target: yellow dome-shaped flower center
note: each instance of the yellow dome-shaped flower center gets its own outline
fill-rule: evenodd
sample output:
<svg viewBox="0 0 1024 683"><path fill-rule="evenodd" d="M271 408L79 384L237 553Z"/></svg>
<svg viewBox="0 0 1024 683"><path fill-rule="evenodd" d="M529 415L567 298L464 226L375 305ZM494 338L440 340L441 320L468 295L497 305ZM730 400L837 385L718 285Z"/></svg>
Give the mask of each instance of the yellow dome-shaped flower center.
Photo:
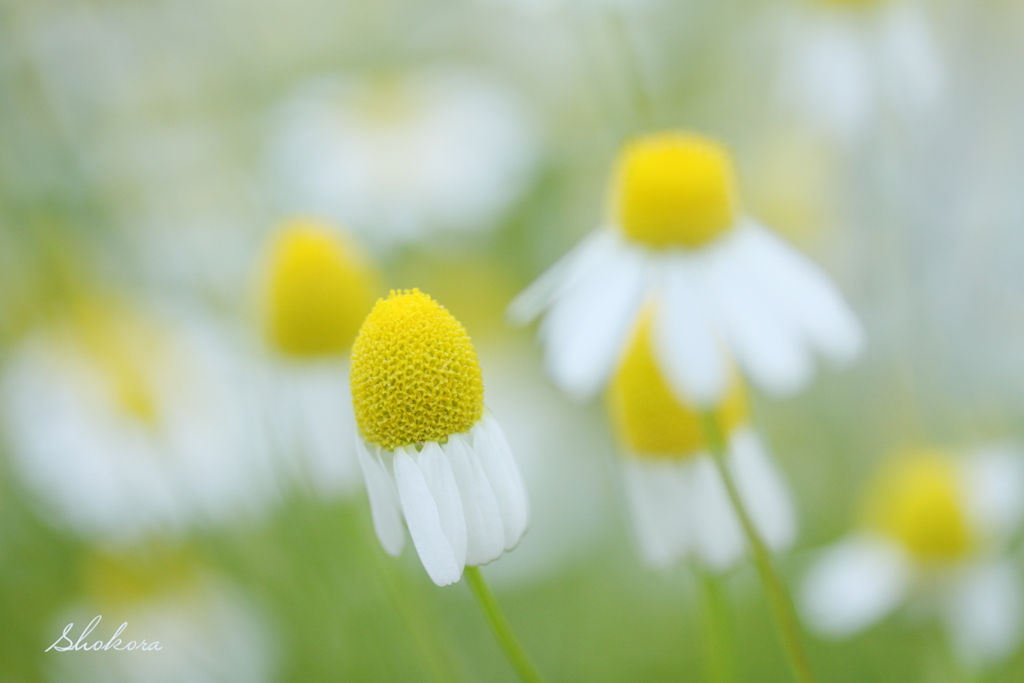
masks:
<svg viewBox="0 0 1024 683"><path fill-rule="evenodd" d="M625 355L611 384L608 396L608 405L613 424L621 440L630 451L640 456L659 457L684 457L706 451L708 447L701 412L680 402L663 379L651 346L651 316L646 312L641 320ZM748 419L745 396L742 386L737 380L715 413L721 433L726 436Z"/></svg>
<svg viewBox="0 0 1024 683"><path fill-rule="evenodd" d="M678 132L667 132L644 137L626 145L620 156L613 192L613 218L628 238L655 248L675 247L698 248L712 241L730 228L736 220L735 180L731 161L726 150L714 141L695 135Z"/></svg>
<svg viewBox="0 0 1024 683"><path fill-rule="evenodd" d="M330 229L315 220L291 220L283 226L271 250L267 294L269 335L276 348L287 355L311 356L339 354L350 346L362 320L373 304L376 279L371 269L355 248Z"/></svg>
<svg viewBox="0 0 1024 683"><path fill-rule="evenodd" d="M901 454L884 468L868 501L868 521L875 529L892 537L904 545L912 555L923 561L954 560L968 553L974 543L955 464L940 451L919 450Z"/></svg>
<svg viewBox="0 0 1024 683"><path fill-rule="evenodd" d="M354 410L359 429L365 439L386 449L432 441L442 441L452 434L468 432L482 417L484 405L482 375L473 345L463 326L441 305L417 289L390 293L387 299L379 299L363 324L353 346L350 376Z"/></svg>

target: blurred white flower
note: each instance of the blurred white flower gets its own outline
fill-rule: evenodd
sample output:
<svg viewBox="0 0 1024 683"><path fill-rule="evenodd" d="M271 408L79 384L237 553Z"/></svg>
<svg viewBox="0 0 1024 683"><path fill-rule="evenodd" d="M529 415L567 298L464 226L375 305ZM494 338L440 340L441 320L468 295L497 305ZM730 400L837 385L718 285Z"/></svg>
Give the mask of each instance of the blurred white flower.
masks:
<svg viewBox="0 0 1024 683"><path fill-rule="evenodd" d="M807 124L844 140L851 140L873 120L894 115L910 123L937 105L944 88L944 69L925 3L918 0L799 0L793 3L781 31L783 50L779 87L780 96Z"/></svg>
<svg viewBox="0 0 1024 683"><path fill-rule="evenodd" d="M636 538L645 561L658 568L694 553L711 569L725 570L743 556L745 549L744 535L707 443L701 411L676 399L663 378L654 357L650 319L646 316L639 325L607 395L609 412L624 451L621 463L627 501L630 508ZM792 545L796 531L796 516L787 486L749 422L743 386L735 378L728 395L713 413L728 448L727 463L755 526L769 547L779 551Z"/></svg>
<svg viewBox="0 0 1024 683"><path fill-rule="evenodd" d="M262 369L266 415L276 456L282 457L286 467L308 486L328 497L353 491L362 479L353 445L355 432L349 386L349 350L361 323L372 307L378 287L378 276L368 259L351 240L327 223L311 218L297 218L284 221L276 233L261 268L261 291L266 347Z"/></svg>
<svg viewBox="0 0 1024 683"><path fill-rule="evenodd" d="M678 400L704 407L716 405L728 390L731 355L755 384L774 395L790 395L802 388L813 375L813 351L817 351L837 362L850 361L862 347L861 327L830 280L814 265L738 209L731 163L725 150L710 140L686 133L668 132L640 138L624 147L613 189L610 219L520 295L509 307L510 318L523 323L546 311L540 331L548 372L560 387L575 398L588 398L608 381L643 305L651 303L653 354Z"/></svg>
<svg viewBox="0 0 1024 683"><path fill-rule="evenodd" d="M395 292L377 304L363 325L353 347L351 377L354 413L361 435L356 444L366 481L376 532L386 551L396 556L404 545L403 516L422 564L436 585L448 585L461 579L464 567L486 564L517 545L528 524L529 506L522 479L501 427L484 406L482 376L475 351L465 329L446 309L418 290Z"/></svg>
<svg viewBox="0 0 1024 683"><path fill-rule="evenodd" d="M263 509L273 493L268 464L255 430L254 409L242 387L238 364L222 334L214 325L198 316L132 308L106 301L80 304L70 314L27 335L11 355L0 382L0 404L16 472L56 519L83 536L114 544L137 542L147 534L180 532L189 524L222 522Z"/></svg>
<svg viewBox="0 0 1024 683"><path fill-rule="evenodd" d="M867 502L865 528L822 552L805 579L800 602L808 625L825 636L847 637L882 619L915 592L944 617L956 653L966 665L977 666L991 663L1010 654L1019 645L1024 614L1024 591L1019 568L1005 556L1006 546L1024 511L1024 455L1008 446L980 449L961 462L940 451L918 450L899 454L882 473Z"/></svg>
<svg viewBox="0 0 1024 683"><path fill-rule="evenodd" d="M504 211L525 191L536 165L539 144L537 124L518 94L477 71L436 67L399 75L323 77L307 83L280 107L270 151L271 177L285 211L316 211L356 230L371 246L382 247L414 242L438 233L462 234L493 229Z"/></svg>
<svg viewBox="0 0 1024 683"><path fill-rule="evenodd" d="M81 644L110 643L112 647L101 652L52 650L46 657L48 679L56 683L270 683L275 677L277 645L266 616L229 582L176 562L166 562L157 573L119 567L117 560L94 560L86 578L88 594L81 602L62 612L51 628L55 642L68 624L74 624L67 637L74 643L96 616L102 617ZM159 650L115 650L114 645L127 648L132 641L139 642L159 643ZM115 633L124 622L127 626L115 638ZM61 640L59 648L69 644Z"/></svg>

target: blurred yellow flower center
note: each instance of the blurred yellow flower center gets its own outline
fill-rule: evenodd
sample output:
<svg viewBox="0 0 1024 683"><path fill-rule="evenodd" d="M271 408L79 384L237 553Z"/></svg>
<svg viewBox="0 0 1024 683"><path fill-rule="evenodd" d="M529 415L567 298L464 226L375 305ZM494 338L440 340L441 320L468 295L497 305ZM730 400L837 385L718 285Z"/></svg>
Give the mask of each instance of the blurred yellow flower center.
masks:
<svg viewBox="0 0 1024 683"><path fill-rule="evenodd" d="M973 540L955 464L941 452L922 450L905 453L899 456L883 470L869 500L868 510L869 522L878 530L898 540L915 556L924 561L953 560L968 554Z"/></svg>
<svg viewBox="0 0 1024 683"><path fill-rule="evenodd" d="M353 345L350 377L355 417L361 433L367 441L389 450L402 446L444 440L451 434L468 432L483 415L483 380L476 353L465 329L444 307L417 289L391 292L387 299L379 300L365 320Z"/></svg>
<svg viewBox="0 0 1024 683"><path fill-rule="evenodd" d="M645 312L611 384L608 397L608 406L615 429L627 448L637 455L652 457L684 457L708 450L701 412L680 402L664 380L652 351L651 340L651 315ZM736 381L723 402L715 411L721 433L726 436L747 419L746 399L742 385Z"/></svg>
<svg viewBox="0 0 1024 683"><path fill-rule="evenodd" d="M351 345L362 320L374 301L375 278L371 270L355 249L327 227L313 220L293 220L283 226L270 254L268 293L268 332L273 343L283 353L298 356L328 355L341 353Z"/></svg>
<svg viewBox="0 0 1024 683"><path fill-rule="evenodd" d="M626 145L620 156L613 199L614 218L626 236L633 240L655 248L675 247L698 248L716 239L734 224L736 209L734 174L728 152L716 142L696 135L677 132L667 132L644 137Z"/></svg>
<svg viewBox="0 0 1024 683"><path fill-rule="evenodd" d="M87 302L77 308L74 319L77 338L101 370L117 407L127 415L141 422L152 425L159 420L159 411L153 375L161 361L166 339L163 330L129 314L109 306Z"/></svg>

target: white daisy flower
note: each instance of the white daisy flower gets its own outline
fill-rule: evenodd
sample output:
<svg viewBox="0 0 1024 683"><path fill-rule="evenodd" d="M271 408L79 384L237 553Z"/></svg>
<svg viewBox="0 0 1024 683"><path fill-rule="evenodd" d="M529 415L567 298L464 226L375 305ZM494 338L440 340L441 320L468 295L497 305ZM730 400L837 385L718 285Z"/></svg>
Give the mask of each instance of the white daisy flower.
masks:
<svg viewBox="0 0 1024 683"><path fill-rule="evenodd" d="M408 73L359 78L353 75L317 79L307 84L282 106L271 151L271 169L285 209L313 210L359 230L368 243L382 247L417 241L439 231L459 235L494 227L500 214L526 190L538 156L538 135L535 120L516 93L476 71L434 67Z"/></svg>
<svg viewBox="0 0 1024 683"><path fill-rule="evenodd" d="M296 218L284 222L277 231L263 267L263 297L266 336L268 344L266 383L267 415L276 451L285 455L287 465L312 488L327 496L351 491L362 480L353 444L355 431L348 385L349 363L348 352L365 316L373 306L379 277L357 246L332 227L316 219Z"/></svg>
<svg viewBox="0 0 1024 683"><path fill-rule="evenodd" d="M802 586L801 605L807 624L825 636L844 637L859 632L888 615L912 595L943 616L956 653L965 664L976 666L993 662L1010 654L1020 644L1024 597L1019 569L1005 555L1006 545L1024 513L1024 459L1015 449L990 446L959 462L942 451L917 450L900 453L882 472L867 502L864 528L821 552Z"/></svg>
<svg viewBox="0 0 1024 683"><path fill-rule="evenodd" d="M56 683L164 683L170 681L218 681L222 683L271 683L277 670L277 644L266 616L234 585L177 559L164 562L156 569L137 566L129 561L95 557L89 564L85 578L87 596L58 615L51 628L53 648L46 657L47 679ZM92 651L100 643L100 652Z"/></svg>
<svg viewBox="0 0 1024 683"><path fill-rule="evenodd" d="M236 362L220 334L210 325L198 319L95 303L78 306L71 315L31 334L12 353L0 383L0 405L15 469L55 519L85 537L116 544L136 542L149 533L175 533L194 523L220 522L263 509L273 491L267 461L254 435L252 407L239 387Z"/></svg>
<svg viewBox="0 0 1024 683"><path fill-rule="evenodd" d="M434 583L444 586L459 581L464 567L486 564L517 545L528 524L528 500L520 474L499 423L484 409L482 377L475 350L464 328L446 309L417 289L392 293L378 302L364 322L352 350L351 384L355 419L362 437L355 439L368 490L375 529L386 552L397 556L404 545L403 517L421 561Z"/></svg>
<svg viewBox="0 0 1024 683"><path fill-rule="evenodd" d="M919 0L804 0L794 3L782 34L784 47L779 86L780 97L813 127L847 140L851 139L869 123L883 114L894 114L908 121L917 118L937 105L944 88L945 72L925 3Z"/></svg>
<svg viewBox="0 0 1024 683"><path fill-rule="evenodd" d="M708 568L726 570L746 553L743 532L711 454L700 410L678 400L665 381L654 356L652 323L649 316L644 316L612 381L608 396L608 409L624 452L620 463L637 543L645 560L655 567L663 567L694 553ZM713 413L727 446L727 464L755 526L769 548L780 550L790 547L796 533L796 516L786 484L749 422L743 388L735 378L726 397Z"/></svg>
<svg viewBox="0 0 1024 683"><path fill-rule="evenodd" d="M815 350L838 363L855 357L862 346L861 328L834 285L820 269L739 210L731 163L726 151L714 141L679 131L645 136L624 147L612 189L611 218L520 295L509 308L510 318L523 323L546 311L540 332L548 372L563 390L580 399L592 396L608 381L643 305L652 306L651 343L659 367L678 400L702 407L714 406L725 396L730 376L730 355L754 384L775 395L791 395L811 380Z"/></svg>

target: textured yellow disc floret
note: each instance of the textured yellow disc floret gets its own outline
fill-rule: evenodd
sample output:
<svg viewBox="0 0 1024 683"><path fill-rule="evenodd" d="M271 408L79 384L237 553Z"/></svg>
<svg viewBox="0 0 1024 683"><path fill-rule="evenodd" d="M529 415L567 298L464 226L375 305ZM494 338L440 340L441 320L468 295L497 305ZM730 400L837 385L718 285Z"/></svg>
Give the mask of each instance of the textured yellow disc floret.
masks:
<svg viewBox="0 0 1024 683"><path fill-rule="evenodd" d="M629 450L641 456L685 457L707 450L707 443L700 411L679 401L664 380L652 352L650 314L644 314L610 387L608 403L613 423L621 439ZM746 399L741 385L737 379L723 402L716 410L716 417L722 434L727 435L747 419Z"/></svg>
<svg viewBox="0 0 1024 683"><path fill-rule="evenodd" d="M674 247L698 248L715 239L734 225L736 209L734 174L728 152L716 142L699 136L677 132L667 132L641 138L625 146L620 156L613 194L613 211L615 221L629 239L657 248Z"/></svg>
<svg viewBox="0 0 1024 683"><path fill-rule="evenodd" d="M962 557L970 550L973 540L955 464L941 452L924 450L901 453L882 471L868 502L868 520L874 528L898 540L915 556L922 560L952 560Z"/></svg>
<svg viewBox="0 0 1024 683"><path fill-rule="evenodd" d="M441 305L417 289L390 293L387 299L379 299L363 324L353 346L350 378L355 416L362 436L369 442L390 450L400 446L445 440L451 434L468 432L482 417L484 405L482 375L473 345L463 326Z"/></svg>
<svg viewBox="0 0 1024 683"><path fill-rule="evenodd" d="M291 220L283 226L271 252L268 291L268 332L273 343L283 353L300 356L328 355L343 352L352 342L363 318L370 309L374 300L375 278L372 271L354 248L333 231L314 220Z"/></svg>

